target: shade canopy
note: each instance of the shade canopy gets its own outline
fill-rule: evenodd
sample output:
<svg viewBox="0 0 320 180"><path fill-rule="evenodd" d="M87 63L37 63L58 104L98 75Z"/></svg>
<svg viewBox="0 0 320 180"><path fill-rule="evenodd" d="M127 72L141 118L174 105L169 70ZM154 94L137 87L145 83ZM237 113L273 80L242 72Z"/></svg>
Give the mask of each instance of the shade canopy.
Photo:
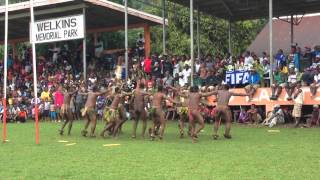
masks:
<svg viewBox="0 0 320 180"><path fill-rule="evenodd" d="M225 19L229 19L232 21L244 20L253 19L264 18L268 18L269 8L269 0L194 0L194 9L198 9L200 11L213 16ZM273 13L274 17L287 16L294 14L304 14L311 13L320 12L320 0L273 0ZM189 6L191 0L168 0L185 6Z"/></svg>
<svg viewBox="0 0 320 180"><path fill-rule="evenodd" d="M124 29L124 6L119 4L104 0L37 0L34 1L35 17L35 21L43 19L47 19L72 15L81 14L84 7L86 8L86 28L87 32L103 32L115 30ZM25 41L29 39L30 5L29 1L25 2L9 5L9 40L21 41ZM130 8L128 10L128 24L129 28L135 28L163 24L163 18L143 12ZM5 6L0 6L0 40L2 43L4 36L4 18Z"/></svg>

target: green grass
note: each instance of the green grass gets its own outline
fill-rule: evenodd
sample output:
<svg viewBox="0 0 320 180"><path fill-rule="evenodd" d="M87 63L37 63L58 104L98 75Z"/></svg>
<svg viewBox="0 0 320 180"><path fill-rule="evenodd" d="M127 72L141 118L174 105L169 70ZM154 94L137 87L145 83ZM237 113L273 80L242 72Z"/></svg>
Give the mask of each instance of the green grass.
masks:
<svg viewBox="0 0 320 180"><path fill-rule="evenodd" d="M20 124L8 124L8 143L0 145L0 179L134 179L237 179L320 179L320 129L302 129L280 128L280 133L269 133L266 128L249 127L234 125L232 130L233 140L228 140L221 138L216 141L211 140L211 133L212 125L207 125L205 131L201 133L197 144L192 144L190 138L179 139L177 122L169 122L164 141L151 141L138 138L134 141L130 139L132 124L128 121L124 126L124 133L118 139L86 138L80 136L80 132L84 122L76 122L71 136L58 136L59 123L40 123L40 145L35 145L34 128L34 123ZM77 143L73 146L67 146L63 143L58 143L57 140L66 140L70 143ZM103 147L103 144L118 143L122 145L113 147ZM98 133L103 125L100 121L97 127Z"/></svg>

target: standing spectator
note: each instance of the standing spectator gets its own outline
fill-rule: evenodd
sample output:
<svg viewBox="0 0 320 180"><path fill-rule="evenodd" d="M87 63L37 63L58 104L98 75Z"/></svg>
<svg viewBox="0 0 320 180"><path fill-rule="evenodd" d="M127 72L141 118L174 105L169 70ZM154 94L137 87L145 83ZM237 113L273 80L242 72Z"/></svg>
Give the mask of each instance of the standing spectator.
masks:
<svg viewBox="0 0 320 180"><path fill-rule="evenodd" d="M60 86L56 92L55 91L54 96L55 100L54 98L55 108L57 113L58 121L60 122L61 117L60 116L60 111L63 104L64 98L62 91L62 87Z"/></svg>
<svg viewBox="0 0 320 180"><path fill-rule="evenodd" d="M244 62L244 66L249 66L253 64L254 62L254 60L250 53L250 51L247 51L245 55Z"/></svg>
<svg viewBox="0 0 320 180"><path fill-rule="evenodd" d="M277 63L277 67L281 67L279 66L281 65L285 66L286 64L286 58L284 54L283 55L283 50L281 49L279 49L277 54L276 55L275 59Z"/></svg>
<svg viewBox="0 0 320 180"><path fill-rule="evenodd" d="M303 92L301 88L301 83L300 81L296 83L296 87L294 91L294 98L293 96L294 102L294 106L293 110L292 115L295 119L295 127L298 127L299 124L301 119L302 110L302 106L304 101L304 97Z"/></svg>
<svg viewBox="0 0 320 180"><path fill-rule="evenodd" d="M58 121L57 120L57 115L55 107L55 103L54 105L53 101L51 101L50 108L50 120L54 122Z"/></svg>
<svg viewBox="0 0 320 180"><path fill-rule="evenodd" d="M50 101L51 100L50 96L50 92L48 91L48 87L46 87L48 86L44 87L43 91L41 93L41 100L44 102L46 99Z"/></svg>
<svg viewBox="0 0 320 180"><path fill-rule="evenodd" d="M182 71L180 75L182 78L183 83L180 84L183 86L189 82L189 79L191 75L191 70L188 64L186 64L184 69Z"/></svg>
<svg viewBox="0 0 320 180"><path fill-rule="evenodd" d="M96 42L95 47L95 57L99 59L101 56L104 49L104 43L100 37L99 37Z"/></svg>
<svg viewBox="0 0 320 180"><path fill-rule="evenodd" d="M139 37L136 42L136 46L138 51L138 54L139 58L143 57L145 52L145 41L141 33L140 35L139 33Z"/></svg>
<svg viewBox="0 0 320 180"><path fill-rule="evenodd" d="M144 65L144 72L149 75L151 75L152 66L152 62L150 58L148 57L147 56L144 60L143 67Z"/></svg>
<svg viewBox="0 0 320 180"><path fill-rule="evenodd" d="M165 76L163 80L163 85L166 86L173 86L173 78L169 72L170 71L166 71L165 74Z"/></svg>

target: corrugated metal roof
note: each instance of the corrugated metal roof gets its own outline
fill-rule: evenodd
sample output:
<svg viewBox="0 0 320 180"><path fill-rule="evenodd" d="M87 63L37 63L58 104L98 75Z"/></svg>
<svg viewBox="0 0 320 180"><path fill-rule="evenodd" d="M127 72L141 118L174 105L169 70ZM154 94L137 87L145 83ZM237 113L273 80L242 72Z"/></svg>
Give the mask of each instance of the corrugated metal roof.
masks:
<svg viewBox="0 0 320 180"><path fill-rule="evenodd" d="M320 24L320 16L313 16L309 17L304 17L301 22L298 26L294 26L294 43L298 43L299 47L303 48L306 46L310 46L312 49L316 45L320 45L320 38L319 34ZM283 49L284 52L289 53L291 44L291 24L278 19L273 21L273 52L276 53L278 49ZM253 51L257 54L261 54L264 51L269 52L269 25L267 24L264 28L258 35L248 48L249 51Z"/></svg>
<svg viewBox="0 0 320 180"><path fill-rule="evenodd" d="M263 18L267 18L269 10L269 0L194 0L194 9L199 8L200 11L210 15L226 19L230 19L235 21L240 20L254 19ZM273 0L274 17L286 16L293 14L303 14L319 12L320 10L320 0ZM190 0L169 0L183 5L189 7Z"/></svg>

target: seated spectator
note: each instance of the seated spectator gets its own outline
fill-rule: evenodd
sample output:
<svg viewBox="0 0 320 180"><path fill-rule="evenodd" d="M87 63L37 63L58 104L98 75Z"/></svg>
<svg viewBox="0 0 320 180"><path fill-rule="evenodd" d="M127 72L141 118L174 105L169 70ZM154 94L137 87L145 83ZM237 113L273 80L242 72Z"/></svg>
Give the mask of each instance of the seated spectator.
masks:
<svg viewBox="0 0 320 180"><path fill-rule="evenodd" d="M22 107L18 114L18 117L17 122L25 123L27 119L27 111L23 108Z"/></svg>
<svg viewBox="0 0 320 180"><path fill-rule="evenodd" d="M277 100L280 95L281 95L283 83L281 75L281 73L280 73L278 68L277 68L274 74L274 84L271 85L272 96L271 94L270 100Z"/></svg>
<svg viewBox="0 0 320 180"><path fill-rule="evenodd" d="M314 75L314 79L313 82L310 86L310 90L312 97L315 97L317 93L317 90L320 84L320 70L319 67Z"/></svg>
<svg viewBox="0 0 320 180"><path fill-rule="evenodd" d="M297 81L298 81L297 74L294 70L294 68L290 68L289 73L288 80L285 87L286 91L288 95L288 96L287 100L290 101L292 100L292 94L296 85Z"/></svg>
<svg viewBox="0 0 320 180"><path fill-rule="evenodd" d="M301 85L304 86L310 86L314 81L314 74L312 72L311 68L306 68L304 71L304 72L301 77L301 80L303 84ZM319 83L320 81L320 80L319 78ZM318 77L320 78L320 76Z"/></svg>
<svg viewBox="0 0 320 180"><path fill-rule="evenodd" d="M258 87L259 88L260 86L260 76L254 68L252 68L250 69L249 82L248 81L249 85L248 84L245 88L246 93L249 94L249 100L253 100L252 99Z"/></svg>
<svg viewBox="0 0 320 180"><path fill-rule="evenodd" d="M249 119L249 121L253 124L258 124L261 120L262 119L260 114L258 113L258 109L257 109L255 104L252 104L250 108L247 112Z"/></svg>
<svg viewBox="0 0 320 180"><path fill-rule="evenodd" d="M271 128L277 124L283 124L285 122L284 118L284 114L280 106L281 105L275 105L274 108L274 110L270 113L269 114L265 120L264 120L262 124L265 125L269 126Z"/></svg>
<svg viewBox="0 0 320 180"><path fill-rule="evenodd" d="M313 126L320 126L320 120L319 105L313 105L313 110L310 118L308 119L307 120L307 127L309 127L309 128Z"/></svg>
<svg viewBox="0 0 320 180"><path fill-rule="evenodd" d="M248 123L249 119L248 113L246 111L243 107L240 107L240 112L238 120L239 123Z"/></svg>

